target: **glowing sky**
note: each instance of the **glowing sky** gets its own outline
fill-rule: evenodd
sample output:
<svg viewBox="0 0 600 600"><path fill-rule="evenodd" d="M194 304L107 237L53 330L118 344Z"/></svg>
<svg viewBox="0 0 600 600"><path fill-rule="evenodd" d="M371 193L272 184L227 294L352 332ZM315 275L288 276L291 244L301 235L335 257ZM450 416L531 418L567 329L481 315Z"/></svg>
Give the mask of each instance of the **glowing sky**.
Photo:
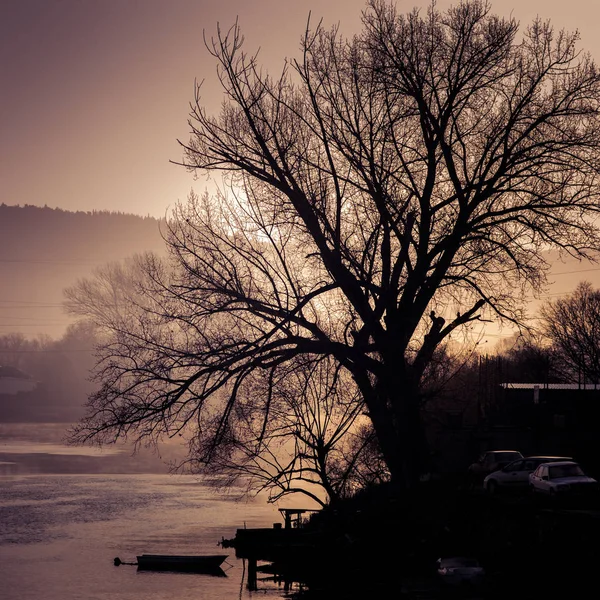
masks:
<svg viewBox="0 0 600 600"><path fill-rule="evenodd" d="M202 33L214 34L217 22L227 28L238 16L249 50L261 49L261 62L270 70L278 70L286 56L298 56L299 41L310 10L328 26L339 22L343 32L350 36L359 26L364 0L217 0L0 0L0 201L9 204L32 204L74 210L114 210L162 217L177 200L184 199L192 187L199 190L190 173L168 162L182 158L177 139L187 140L188 103L192 99L194 79L205 79L204 96L207 107L217 109L221 96L214 78L214 63L203 45ZM494 0L491 11L506 17L512 13L524 25L537 15L551 20L557 28L580 29L583 46L600 61L600 42L596 34L600 4L589 0ZM396 4L404 12L429 3L421 0L400 1ZM451 2L442 0L437 5L443 9Z"/></svg>

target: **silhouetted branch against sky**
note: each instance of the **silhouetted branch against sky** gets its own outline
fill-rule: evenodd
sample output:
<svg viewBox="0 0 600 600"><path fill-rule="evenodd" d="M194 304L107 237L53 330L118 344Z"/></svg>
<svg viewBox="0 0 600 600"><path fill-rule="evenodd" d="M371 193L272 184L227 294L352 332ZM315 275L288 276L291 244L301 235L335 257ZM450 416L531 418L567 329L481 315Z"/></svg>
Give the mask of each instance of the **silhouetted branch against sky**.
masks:
<svg viewBox="0 0 600 600"><path fill-rule="evenodd" d="M190 139L182 143L185 166L194 173L224 173L224 189L213 195L192 195L173 212L167 239L172 259L170 272L146 263L140 280L156 306L115 333L115 344L106 344L102 375L105 385L92 402L93 415L80 431L97 436L123 428L152 433L192 422L218 446L248 382L266 370L289 364L299 355L332 357L352 378L368 414L392 479L411 486L423 467L424 442L420 411L421 380L436 350L450 334L487 317L519 324L526 292L543 289L547 267L542 252L553 247L577 257L592 256L600 244L596 222L599 204L600 80L593 58L579 49L577 37L539 19L521 26L515 19L496 16L488 3L472 0L442 10L435 7L403 13L392 3L372 0L363 14L361 31L351 39L314 21L302 39L302 55L275 78L262 69L253 49L244 49L241 27L221 28L208 46L216 62L224 97L220 112L206 111L197 89L190 114Z"/></svg>
<svg viewBox="0 0 600 600"><path fill-rule="evenodd" d="M542 328L546 336L550 341L564 370L568 373L573 381L580 383L600 383L600 291L593 288L589 282L582 282L570 296L547 301L542 307Z"/></svg>

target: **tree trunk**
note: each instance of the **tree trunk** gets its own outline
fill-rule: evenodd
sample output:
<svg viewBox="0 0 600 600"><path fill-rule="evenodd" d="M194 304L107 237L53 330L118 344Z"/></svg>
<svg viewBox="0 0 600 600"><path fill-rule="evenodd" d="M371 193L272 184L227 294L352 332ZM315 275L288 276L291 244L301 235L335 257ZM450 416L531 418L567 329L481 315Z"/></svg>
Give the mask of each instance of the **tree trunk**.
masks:
<svg viewBox="0 0 600 600"><path fill-rule="evenodd" d="M409 378L392 372L390 376L381 380L368 392L363 392L377 437L381 451L389 469L392 483L402 489L411 489L418 483L421 475L424 471L425 463L428 452L426 437L420 409L420 398L417 388Z"/></svg>

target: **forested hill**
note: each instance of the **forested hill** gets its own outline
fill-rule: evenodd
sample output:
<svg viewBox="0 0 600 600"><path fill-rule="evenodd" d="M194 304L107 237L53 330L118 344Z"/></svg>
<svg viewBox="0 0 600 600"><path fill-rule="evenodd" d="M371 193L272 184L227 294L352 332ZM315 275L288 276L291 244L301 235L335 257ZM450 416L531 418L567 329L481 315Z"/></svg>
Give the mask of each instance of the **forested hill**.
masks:
<svg viewBox="0 0 600 600"><path fill-rule="evenodd" d="M162 250L162 242L159 231L159 221L151 217L142 217L130 214L101 211L91 212L73 212L46 207L26 206L10 206L0 203L0 255L3 260L73 260L100 261L117 259L143 249Z"/></svg>
<svg viewBox="0 0 600 600"><path fill-rule="evenodd" d="M45 207L27 206L10 206L0 203L0 335L17 331L31 337L40 333L60 337L70 321L62 310L63 290L78 279L92 274L94 268L148 250L163 253L165 248L160 232L162 222L154 218L114 212L73 212Z"/></svg>

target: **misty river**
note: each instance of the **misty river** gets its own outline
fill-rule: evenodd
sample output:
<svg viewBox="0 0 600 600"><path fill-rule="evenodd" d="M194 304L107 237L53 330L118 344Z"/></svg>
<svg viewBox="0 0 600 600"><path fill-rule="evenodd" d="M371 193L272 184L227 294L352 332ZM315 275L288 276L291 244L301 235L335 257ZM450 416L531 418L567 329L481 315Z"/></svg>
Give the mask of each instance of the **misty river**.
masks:
<svg viewBox="0 0 600 600"><path fill-rule="evenodd" d="M156 474L94 474L10 473L7 453L12 449L4 444L1 460L5 469L0 470L0 566L1 596L3 600L203 600L232 600L236 598L250 598L252 594L246 590L245 565L230 548L223 549L217 544L221 539L234 537L236 529L243 527L269 527L282 519L276 507L267 503L264 498L241 502L216 492L200 483L197 477L186 475ZM135 565L113 565L115 556L126 562L136 562L136 555L145 553L168 554L229 554L222 566L226 577L198 574L138 571ZM283 597L284 590L271 582L260 582L259 589L274 598Z"/></svg>

